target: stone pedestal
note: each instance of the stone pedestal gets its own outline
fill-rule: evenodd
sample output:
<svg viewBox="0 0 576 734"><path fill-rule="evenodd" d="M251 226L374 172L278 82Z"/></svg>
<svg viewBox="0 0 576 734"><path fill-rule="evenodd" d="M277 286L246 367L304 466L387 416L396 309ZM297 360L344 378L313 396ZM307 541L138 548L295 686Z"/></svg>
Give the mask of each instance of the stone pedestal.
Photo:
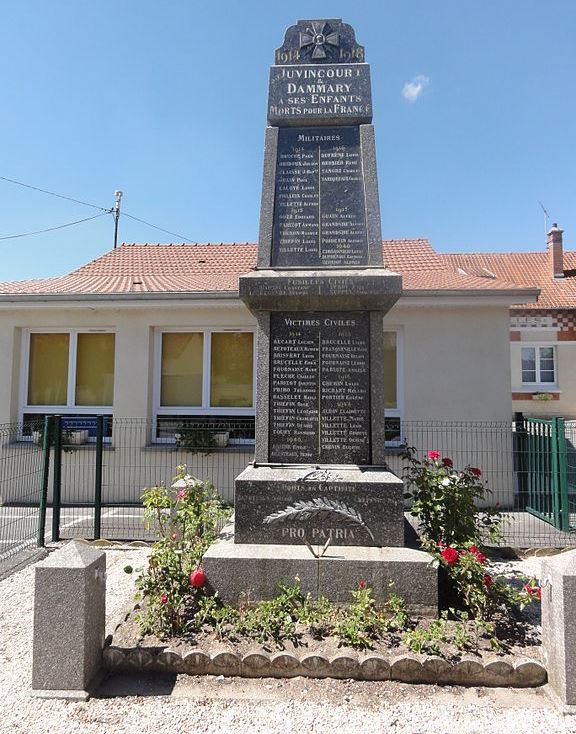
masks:
<svg viewBox="0 0 576 734"><path fill-rule="evenodd" d="M567 707L567 712L576 713L576 550L545 559L542 563L542 643L549 684L561 704Z"/></svg>
<svg viewBox="0 0 576 734"><path fill-rule="evenodd" d="M102 652L105 635L105 595L106 557L104 552L73 540L35 567L35 579L32 686L34 696L85 700L101 674Z"/></svg>
<svg viewBox="0 0 576 734"><path fill-rule="evenodd" d="M295 576L299 577L302 590L316 598L322 595L336 603L348 604L353 601L351 591L356 590L361 580L372 588L374 597L378 603L384 603L392 591L404 598L410 613L425 616L436 616L438 608L437 570L431 567L429 554L409 548L336 546L329 546L322 558L315 558L305 545L265 544L258 543L240 544L234 542L233 527L227 527L223 533L224 537L212 546L204 557L203 566L209 582L216 580L219 595L228 604L236 605L243 599L272 599L278 592L278 583L293 584ZM314 550L320 552L322 547L313 545Z"/></svg>
<svg viewBox="0 0 576 734"><path fill-rule="evenodd" d="M398 547L404 544L403 484L394 474L371 467L363 469L356 467L248 467L235 481L235 543L252 543L302 545L306 543L324 545L328 539L333 546Z"/></svg>

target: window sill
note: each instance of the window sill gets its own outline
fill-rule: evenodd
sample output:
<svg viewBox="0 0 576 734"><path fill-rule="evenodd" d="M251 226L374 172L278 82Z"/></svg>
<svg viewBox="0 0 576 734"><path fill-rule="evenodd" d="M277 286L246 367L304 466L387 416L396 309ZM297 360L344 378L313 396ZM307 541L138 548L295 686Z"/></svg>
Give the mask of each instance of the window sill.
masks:
<svg viewBox="0 0 576 734"><path fill-rule="evenodd" d="M63 453L71 453L76 451L97 450L96 442L90 442L83 444L62 444L62 449ZM43 446L32 441L23 439L14 441L8 444L11 447L25 449L35 448L42 452ZM115 451L116 447L110 443L105 442L102 447L104 451ZM51 446L52 450L55 447Z"/></svg>
<svg viewBox="0 0 576 734"><path fill-rule="evenodd" d="M177 446L173 443L152 443L144 446L141 450L150 452L161 451L165 451L183 453L208 454L219 453L246 453L253 452L255 448L255 443L235 444L229 445L225 447L210 447L193 449L189 449Z"/></svg>

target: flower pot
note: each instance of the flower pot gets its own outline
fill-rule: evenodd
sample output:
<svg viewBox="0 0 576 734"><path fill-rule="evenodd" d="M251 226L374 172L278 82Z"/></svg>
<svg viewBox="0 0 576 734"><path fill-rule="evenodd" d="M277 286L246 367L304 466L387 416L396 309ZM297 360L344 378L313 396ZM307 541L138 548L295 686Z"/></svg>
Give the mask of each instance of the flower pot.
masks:
<svg viewBox="0 0 576 734"><path fill-rule="evenodd" d="M229 436L229 432L218 432L213 435L215 446L221 448L228 446Z"/></svg>
<svg viewBox="0 0 576 734"><path fill-rule="evenodd" d="M81 445L86 443L88 439L89 435L88 430L85 429L81 430L74 430L68 431L64 442L69 445Z"/></svg>

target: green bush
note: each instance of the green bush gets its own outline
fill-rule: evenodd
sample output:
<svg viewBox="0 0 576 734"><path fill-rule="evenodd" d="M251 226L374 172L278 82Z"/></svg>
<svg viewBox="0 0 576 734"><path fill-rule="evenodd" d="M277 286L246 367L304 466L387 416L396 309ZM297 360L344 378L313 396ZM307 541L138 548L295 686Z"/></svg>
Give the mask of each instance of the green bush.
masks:
<svg viewBox="0 0 576 734"><path fill-rule="evenodd" d="M174 481L179 485L176 490L162 485L145 489L142 496L147 527L154 527L158 538L153 545L147 568L138 578L136 584L139 591L139 598L146 602L140 616L142 633L150 632L162 637L185 632L190 619L198 606L198 601L204 592L203 586L204 574L199 568L204 553L217 536L219 524L230 512L221 502L212 484L187 474L185 466L179 466Z"/></svg>

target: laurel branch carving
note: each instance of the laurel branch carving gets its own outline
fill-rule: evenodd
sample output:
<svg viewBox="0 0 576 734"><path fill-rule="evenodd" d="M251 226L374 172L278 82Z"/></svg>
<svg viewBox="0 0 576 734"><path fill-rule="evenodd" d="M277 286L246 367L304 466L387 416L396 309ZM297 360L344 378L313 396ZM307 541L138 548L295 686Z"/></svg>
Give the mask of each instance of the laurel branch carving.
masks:
<svg viewBox="0 0 576 734"><path fill-rule="evenodd" d="M343 502L325 497L298 501L282 510L272 513L263 519L263 524L272 524L290 521L302 521L313 519L321 522L336 519L342 524L351 525L357 525L364 528L374 541L374 536L358 511Z"/></svg>

